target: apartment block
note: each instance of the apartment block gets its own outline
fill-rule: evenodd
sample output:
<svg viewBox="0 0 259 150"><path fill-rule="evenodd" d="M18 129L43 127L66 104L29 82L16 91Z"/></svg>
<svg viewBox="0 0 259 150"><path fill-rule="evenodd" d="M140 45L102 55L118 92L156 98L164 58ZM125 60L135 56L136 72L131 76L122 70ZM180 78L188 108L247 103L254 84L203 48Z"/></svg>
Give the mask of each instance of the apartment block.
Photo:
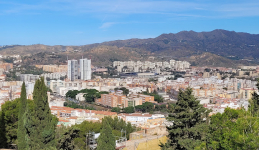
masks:
<svg viewBox="0 0 259 150"><path fill-rule="evenodd" d="M0 62L0 68L4 69L4 71L8 71L13 68L13 64L11 63L3 63L1 60Z"/></svg>
<svg viewBox="0 0 259 150"><path fill-rule="evenodd" d="M109 94L101 94L101 100L100 104L105 105L103 106L117 107L118 105L118 100L117 96L116 96L111 93Z"/></svg>
<svg viewBox="0 0 259 150"><path fill-rule="evenodd" d="M86 59L80 59L80 79L83 80L91 80L91 59L84 58Z"/></svg>
<svg viewBox="0 0 259 150"><path fill-rule="evenodd" d="M35 81L41 77L39 75L27 74L20 74L19 77L20 75L20 80L26 82L30 82Z"/></svg>
<svg viewBox="0 0 259 150"><path fill-rule="evenodd" d="M68 60L68 78L70 81L74 81L78 79L78 61L76 60Z"/></svg>
<svg viewBox="0 0 259 150"><path fill-rule="evenodd" d="M115 94L116 98L117 96L118 103L117 101L118 105L123 105L124 104L126 99L126 95L119 94Z"/></svg>
<svg viewBox="0 0 259 150"><path fill-rule="evenodd" d="M148 70L156 70L156 72L160 72L160 69L169 68L177 70L184 70L188 68L190 68L190 63L186 61L180 61L170 60L169 62L163 61L165 62L156 62L144 61L145 62L138 61L137 62L131 61L127 61L123 62L119 61L114 61L113 63L113 67L116 67L118 72L124 72L122 71L129 72L144 72ZM125 67L127 68L124 68Z"/></svg>
<svg viewBox="0 0 259 150"><path fill-rule="evenodd" d="M140 105L142 105L142 98L134 98L130 99L127 99L125 105L125 107L130 107L130 106L134 107Z"/></svg>
<svg viewBox="0 0 259 150"><path fill-rule="evenodd" d="M40 68L44 69L43 70L43 71L52 72L67 72L67 65L35 65L35 67Z"/></svg>
<svg viewBox="0 0 259 150"><path fill-rule="evenodd" d="M240 96L240 98L247 99L251 99L252 98L252 94L255 92L258 92L258 89L250 88L241 88L239 92Z"/></svg>
<svg viewBox="0 0 259 150"><path fill-rule="evenodd" d="M139 96L142 100L142 103L149 102L154 102L154 96L152 96L140 94Z"/></svg>

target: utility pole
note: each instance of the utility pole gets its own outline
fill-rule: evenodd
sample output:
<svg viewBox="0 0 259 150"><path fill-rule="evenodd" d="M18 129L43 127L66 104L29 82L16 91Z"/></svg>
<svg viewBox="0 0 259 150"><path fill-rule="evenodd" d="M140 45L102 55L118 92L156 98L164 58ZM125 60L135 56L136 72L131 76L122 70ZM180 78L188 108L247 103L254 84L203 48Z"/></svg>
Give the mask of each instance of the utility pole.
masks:
<svg viewBox="0 0 259 150"><path fill-rule="evenodd" d="M86 150L87 150L88 143L87 136L88 138L88 133L86 133L86 142L85 140L86 146Z"/></svg>
<svg viewBox="0 0 259 150"><path fill-rule="evenodd" d="M86 150L88 150L89 144L89 137L91 133L90 134L90 130L89 133L86 133Z"/></svg>

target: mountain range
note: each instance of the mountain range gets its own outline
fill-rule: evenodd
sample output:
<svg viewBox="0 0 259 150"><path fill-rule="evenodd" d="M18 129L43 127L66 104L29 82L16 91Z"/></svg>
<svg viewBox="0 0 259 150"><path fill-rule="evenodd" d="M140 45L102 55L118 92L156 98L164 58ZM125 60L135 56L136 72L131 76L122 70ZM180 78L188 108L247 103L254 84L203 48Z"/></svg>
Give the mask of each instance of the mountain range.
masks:
<svg viewBox="0 0 259 150"><path fill-rule="evenodd" d="M83 57L91 57L93 64L99 66L106 66L110 65L112 61L117 60L125 61L126 60L148 60L150 56L154 56L158 60L167 60L169 59L184 60L191 61L192 65L205 66L237 67L239 65L247 65L258 64L259 60L259 34L253 34L238 32L217 29L210 32L205 32L183 31L175 34L171 33L167 34L163 34L155 38L119 40L93 44L78 46L63 46L59 45L55 46L39 45L19 45L7 46L0 48L0 54L5 54L9 55L14 54L27 55L24 58L26 62L33 64L46 63L57 63L64 64L68 55L69 59L75 58L76 59ZM52 62L53 52L55 52L56 57ZM47 57L40 58L44 55Z"/></svg>

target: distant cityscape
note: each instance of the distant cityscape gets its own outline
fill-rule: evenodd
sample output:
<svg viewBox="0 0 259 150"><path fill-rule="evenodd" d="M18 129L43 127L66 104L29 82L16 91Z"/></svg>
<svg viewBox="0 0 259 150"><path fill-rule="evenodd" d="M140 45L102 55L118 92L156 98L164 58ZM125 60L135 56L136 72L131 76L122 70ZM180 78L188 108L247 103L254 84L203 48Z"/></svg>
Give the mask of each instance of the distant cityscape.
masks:
<svg viewBox="0 0 259 150"><path fill-rule="evenodd" d="M46 85L49 89L48 96L48 101L51 113L59 119L57 126L72 126L76 124L80 124L84 121L92 121L97 122L102 120L106 116L114 117L116 116L140 128L150 130L146 133L132 133L131 138L136 139L138 134L149 134L152 139L151 133L159 135L159 138L167 135L166 126L171 123L166 120L168 112L157 109L162 106L166 108L171 104L175 104L180 90L183 90L189 87L193 90L193 94L204 107L210 109L210 116L217 113L224 113L225 108L239 109L243 108L248 110L249 104L249 99L251 99L254 92L258 93L256 77L259 78L259 66L241 66L237 69L233 68L217 67L203 67L191 66L189 62L172 60L160 62L153 61L114 61L112 68L98 67L91 65L91 59L83 58L79 60L67 60L67 65L36 65L32 67L37 70L41 70L42 74L26 73L24 69L20 68L22 63L21 56L11 56L14 61L9 63L0 60L0 104L2 105L8 101L20 98L22 82L25 82L28 99L33 99L33 91L36 80L43 76ZM67 103L75 103L79 105L87 105L95 110L74 108L66 107ZM143 113L139 107L150 103L154 107L152 113L148 112ZM84 92L84 89L93 90L100 92L100 96L93 97L89 100L87 96L89 92ZM111 111L115 108L126 111L129 108L134 108L132 112ZM68 95L75 91L74 98ZM161 127L161 130L156 130Z"/></svg>

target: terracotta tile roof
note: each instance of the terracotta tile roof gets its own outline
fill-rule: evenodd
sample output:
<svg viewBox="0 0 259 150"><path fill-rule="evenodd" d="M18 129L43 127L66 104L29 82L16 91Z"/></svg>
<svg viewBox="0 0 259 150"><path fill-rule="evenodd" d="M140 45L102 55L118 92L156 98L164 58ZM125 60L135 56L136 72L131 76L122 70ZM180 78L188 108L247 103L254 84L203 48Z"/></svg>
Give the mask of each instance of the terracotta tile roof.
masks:
<svg viewBox="0 0 259 150"><path fill-rule="evenodd" d="M100 111L93 110L79 109L75 109L67 107L52 106L50 109L52 110L50 111L57 111L61 112L70 113L73 111L83 112L90 113L91 110L91 113L106 115L112 116L113 115L117 115L117 114L116 112Z"/></svg>
<svg viewBox="0 0 259 150"><path fill-rule="evenodd" d="M76 117L70 117L67 119L77 119L79 117L74 116Z"/></svg>
<svg viewBox="0 0 259 150"><path fill-rule="evenodd" d="M145 114L137 113L132 113L130 114L122 113L117 116L126 116L124 117L129 116L145 117L152 117L152 114L143 113Z"/></svg>

